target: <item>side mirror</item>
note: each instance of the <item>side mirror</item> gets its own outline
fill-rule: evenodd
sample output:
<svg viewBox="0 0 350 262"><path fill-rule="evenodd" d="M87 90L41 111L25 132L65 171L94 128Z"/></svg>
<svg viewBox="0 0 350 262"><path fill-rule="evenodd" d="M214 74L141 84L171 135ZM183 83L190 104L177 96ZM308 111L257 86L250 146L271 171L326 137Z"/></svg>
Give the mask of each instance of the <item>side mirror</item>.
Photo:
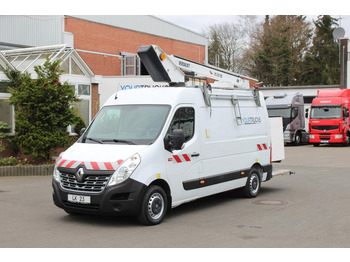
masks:
<svg viewBox="0 0 350 262"><path fill-rule="evenodd" d="M308 118L309 112L309 108L307 108L305 112L305 118Z"/></svg>
<svg viewBox="0 0 350 262"><path fill-rule="evenodd" d="M181 129L176 129L174 130L173 130L172 134L167 134L164 139L164 146L166 150L171 152L174 150L179 150L181 149L183 144L185 141L184 131Z"/></svg>

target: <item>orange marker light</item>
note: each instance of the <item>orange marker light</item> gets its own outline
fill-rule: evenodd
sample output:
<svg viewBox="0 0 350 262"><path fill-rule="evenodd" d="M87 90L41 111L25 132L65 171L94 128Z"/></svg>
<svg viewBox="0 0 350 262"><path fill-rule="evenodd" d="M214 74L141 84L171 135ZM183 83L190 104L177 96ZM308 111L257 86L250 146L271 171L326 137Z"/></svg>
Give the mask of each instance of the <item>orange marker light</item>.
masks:
<svg viewBox="0 0 350 262"><path fill-rule="evenodd" d="M204 184L206 182L203 180L199 182L202 184Z"/></svg>
<svg viewBox="0 0 350 262"><path fill-rule="evenodd" d="M162 61L166 59L166 55L165 54L161 54L160 57L160 58Z"/></svg>

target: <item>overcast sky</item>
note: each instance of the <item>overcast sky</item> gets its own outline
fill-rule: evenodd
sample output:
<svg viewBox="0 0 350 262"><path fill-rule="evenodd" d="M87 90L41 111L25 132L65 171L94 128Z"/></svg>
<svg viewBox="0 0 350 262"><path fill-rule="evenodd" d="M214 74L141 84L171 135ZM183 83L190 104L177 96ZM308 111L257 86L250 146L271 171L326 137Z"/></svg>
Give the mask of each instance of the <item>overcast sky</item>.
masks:
<svg viewBox="0 0 350 262"><path fill-rule="evenodd" d="M190 30L198 33L202 33L208 26L218 23L231 22L235 22L239 19L239 15L179 15L155 15L163 20L164 20L180 26ZM345 32L345 37L350 38L350 15L331 15L335 18L341 18L339 21L340 25L344 28ZM311 15L307 17L310 21L318 19L316 15L313 16ZM265 16L261 15L257 17L258 21L263 21L264 17Z"/></svg>
<svg viewBox="0 0 350 262"><path fill-rule="evenodd" d="M350 12L348 0L294 0L290 1L272 0L176 0L167 1L163 0L140 0L126 1L104 0L95 1L77 0L60 0L56 6L48 5L46 0L38 0L24 1L20 0L15 6L12 1L5 1L2 5L0 14L30 15L37 14L45 15L62 14L111 15L153 15L180 26L199 33L202 33L205 28L212 24L228 21L236 21L238 15L259 15L262 19L266 14L273 15L283 14L296 15L307 15L308 17L316 19L318 15L327 14L339 18L340 13L342 17L341 24L345 31L345 37L350 37Z"/></svg>

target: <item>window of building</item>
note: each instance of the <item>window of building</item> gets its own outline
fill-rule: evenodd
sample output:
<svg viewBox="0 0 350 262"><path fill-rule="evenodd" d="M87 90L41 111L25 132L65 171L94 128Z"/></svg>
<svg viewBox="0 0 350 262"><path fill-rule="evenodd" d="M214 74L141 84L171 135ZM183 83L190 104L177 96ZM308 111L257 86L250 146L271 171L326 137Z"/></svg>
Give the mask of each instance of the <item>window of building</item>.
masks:
<svg viewBox="0 0 350 262"><path fill-rule="evenodd" d="M9 93L8 88L9 83L7 82L1 82L0 80L0 93Z"/></svg>
<svg viewBox="0 0 350 262"><path fill-rule="evenodd" d="M122 63L122 75L126 76L129 75L140 75L140 59L137 54L127 53L122 52L121 55L123 56Z"/></svg>
<svg viewBox="0 0 350 262"><path fill-rule="evenodd" d="M84 121L85 125L88 126L90 117L90 112L89 107L90 101L88 100L82 100L74 103L73 106L74 111L78 114L77 115L81 116ZM80 133L80 130L75 130L73 125L71 131L73 134L74 132L78 134Z"/></svg>
<svg viewBox="0 0 350 262"><path fill-rule="evenodd" d="M80 75L84 75L84 73L78 65L71 56L61 65L60 69L64 71L64 73L69 74Z"/></svg>
<svg viewBox="0 0 350 262"><path fill-rule="evenodd" d="M177 110L173 118L167 133L172 135L173 130L177 129L181 129L184 131L185 137L185 142L189 141L193 136L194 135L195 123L195 112L194 108L190 107L182 107Z"/></svg>
<svg viewBox="0 0 350 262"><path fill-rule="evenodd" d="M90 85L82 84L78 84L78 93L79 97L81 95L88 95L89 97L90 93Z"/></svg>
<svg viewBox="0 0 350 262"><path fill-rule="evenodd" d="M72 84L72 86L75 91L77 95L78 99L82 100L73 104L73 109L77 115L81 116L84 121L85 125L88 126L90 122L90 117L91 113L90 109L91 93L91 86L88 84ZM75 130L73 125L70 130L71 133L75 133L79 134L81 130Z"/></svg>
<svg viewBox="0 0 350 262"><path fill-rule="evenodd" d="M0 98L0 121L2 121L10 125L12 128L13 130L13 106L9 104L9 100L5 98Z"/></svg>

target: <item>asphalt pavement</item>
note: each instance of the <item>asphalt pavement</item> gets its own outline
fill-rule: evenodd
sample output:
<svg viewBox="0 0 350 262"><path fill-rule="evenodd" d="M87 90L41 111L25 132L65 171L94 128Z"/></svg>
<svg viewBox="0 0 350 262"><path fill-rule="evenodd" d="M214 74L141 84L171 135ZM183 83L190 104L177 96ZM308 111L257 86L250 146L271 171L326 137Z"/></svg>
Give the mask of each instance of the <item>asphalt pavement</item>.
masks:
<svg viewBox="0 0 350 262"><path fill-rule="evenodd" d="M79 248L103 247L124 248L172 247L183 248L223 247L236 248L280 248L350 248L350 214L349 202L350 198L349 184L350 180L350 147L334 146L326 146L314 147L310 145L285 147L286 159L281 163L275 164L274 168L291 168L296 174L289 176L278 176L267 182L263 183L259 196L253 199L242 198L236 190L201 199L175 208L160 225L149 227L139 225L135 218L125 217L71 216L55 206L52 201L51 176L0 177L0 248L44 248L48 247Z"/></svg>

